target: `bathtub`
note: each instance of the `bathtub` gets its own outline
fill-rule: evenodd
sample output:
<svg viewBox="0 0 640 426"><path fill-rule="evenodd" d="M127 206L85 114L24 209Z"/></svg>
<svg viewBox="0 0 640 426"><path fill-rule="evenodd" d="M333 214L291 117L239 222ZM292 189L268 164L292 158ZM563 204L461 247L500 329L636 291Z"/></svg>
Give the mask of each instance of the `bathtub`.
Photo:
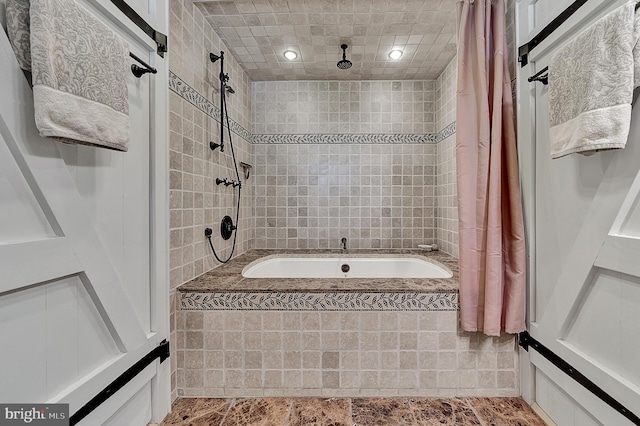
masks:
<svg viewBox="0 0 640 426"><path fill-rule="evenodd" d="M425 257L413 255L393 255L387 254L349 255L334 254L336 255L273 255L262 258L247 265L242 272L243 277L248 278L449 278L453 276L452 271L446 266Z"/></svg>

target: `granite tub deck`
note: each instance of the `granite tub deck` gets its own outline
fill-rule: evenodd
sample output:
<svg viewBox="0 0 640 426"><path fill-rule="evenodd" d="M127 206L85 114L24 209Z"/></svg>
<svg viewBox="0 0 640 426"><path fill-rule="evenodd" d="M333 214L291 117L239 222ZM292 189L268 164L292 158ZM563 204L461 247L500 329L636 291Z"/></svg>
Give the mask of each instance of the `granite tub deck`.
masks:
<svg viewBox="0 0 640 426"><path fill-rule="evenodd" d="M238 257L179 287L181 309L186 310L391 310L435 310L454 311L458 309L458 260L444 253L402 249L379 250L251 250ZM429 261L448 267L454 275L450 278L421 278L417 279L399 278L340 278L322 279L300 278L287 279L277 278L244 278L241 271L251 263L266 256L283 255L290 257L314 255L318 257L341 255L356 257L364 257L372 255L407 255L424 257Z"/></svg>

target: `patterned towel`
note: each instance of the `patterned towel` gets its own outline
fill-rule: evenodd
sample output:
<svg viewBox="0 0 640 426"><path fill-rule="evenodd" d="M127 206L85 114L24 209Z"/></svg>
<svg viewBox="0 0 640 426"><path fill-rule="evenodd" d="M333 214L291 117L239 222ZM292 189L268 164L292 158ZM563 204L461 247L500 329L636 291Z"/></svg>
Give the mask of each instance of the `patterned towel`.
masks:
<svg viewBox="0 0 640 426"><path fill-rule="evenodd" d="M129 108L128 104L129 48L124 40L74 0L7 0L8 33L20 67L32 73L36 124L41 136L54 138L66 143L83 144L123 151L127 151L129 139Z"/></svg>
<svg viewBox="0 0 640 426"><path fill-rule="evenodd" d="M633 91L640 81L640 53L640 20L635 12L636 2L632 1L608 14L589 27L555 53L549 65L549 107L551 154L554 159L573 153L590 154L600 150L620 149L625 147L630 128Z"/></svg>

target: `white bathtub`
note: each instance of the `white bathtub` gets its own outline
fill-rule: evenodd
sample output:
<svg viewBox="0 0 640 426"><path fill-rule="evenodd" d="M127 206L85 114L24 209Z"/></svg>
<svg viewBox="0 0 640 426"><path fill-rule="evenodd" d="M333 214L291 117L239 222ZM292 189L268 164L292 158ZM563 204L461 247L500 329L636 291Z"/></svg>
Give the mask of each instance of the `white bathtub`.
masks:
<svg viewBox="0 0 640 426"><path fill-rule="evenodd" d="M337 254L333 256L299 255L294 256L280 255L268 256L251 263L243 269L242 275L247 278L451 278L453 275L450 269L443 265L419 256L403 255L365 255L353 256ZM343 265L348 265L348 272L342 272Z"/></svg>

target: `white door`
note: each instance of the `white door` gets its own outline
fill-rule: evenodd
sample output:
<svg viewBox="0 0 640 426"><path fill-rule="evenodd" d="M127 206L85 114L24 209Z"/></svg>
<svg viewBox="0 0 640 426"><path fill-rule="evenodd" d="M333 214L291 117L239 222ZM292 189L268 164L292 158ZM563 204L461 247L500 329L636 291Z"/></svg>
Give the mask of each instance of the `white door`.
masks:
<svg viewBox="0 0 640 426"><path fill-rule="evenodd" d="M590 0L546 40L531 52L528 65L519 71L519 140L530 257L529 268L529 333L535 338L625 407L640 416L640 106L634 105L631 133L626 150L598 153L592 156L570 155L553 161L550 156L547 87L540 83L529 83L526 78L545 67L556 49L599 17L624 3L620 1ZM523 357L523 395L531 402L536 402L559 425L625 425L633 423L557 368L532 347ZM549 8L549 2L542 1L519 5L520 44L524 44L572 2L565 1L556 8Z"/></svg>
<svg viewBox="0 0 640 426"><path fill-rule="evenodd" d="M84 146L66 145L39 137L34 122L32 91L18 66L4 31L0 31L0 280L0 398L3 403L69 403L72 415L168 336L167 226L166 107L167 62L155 54L156 44L107 0L93 0L82 3L129 42L131 51L158 68L159 74L129 79L131 139L129 152L124 153ZM160 421L170 408L170 363L156 360L82 420L79 424L145 425L151 421ZM155 28L166 33L166 3L135 1L131 5Z"/></svg>

